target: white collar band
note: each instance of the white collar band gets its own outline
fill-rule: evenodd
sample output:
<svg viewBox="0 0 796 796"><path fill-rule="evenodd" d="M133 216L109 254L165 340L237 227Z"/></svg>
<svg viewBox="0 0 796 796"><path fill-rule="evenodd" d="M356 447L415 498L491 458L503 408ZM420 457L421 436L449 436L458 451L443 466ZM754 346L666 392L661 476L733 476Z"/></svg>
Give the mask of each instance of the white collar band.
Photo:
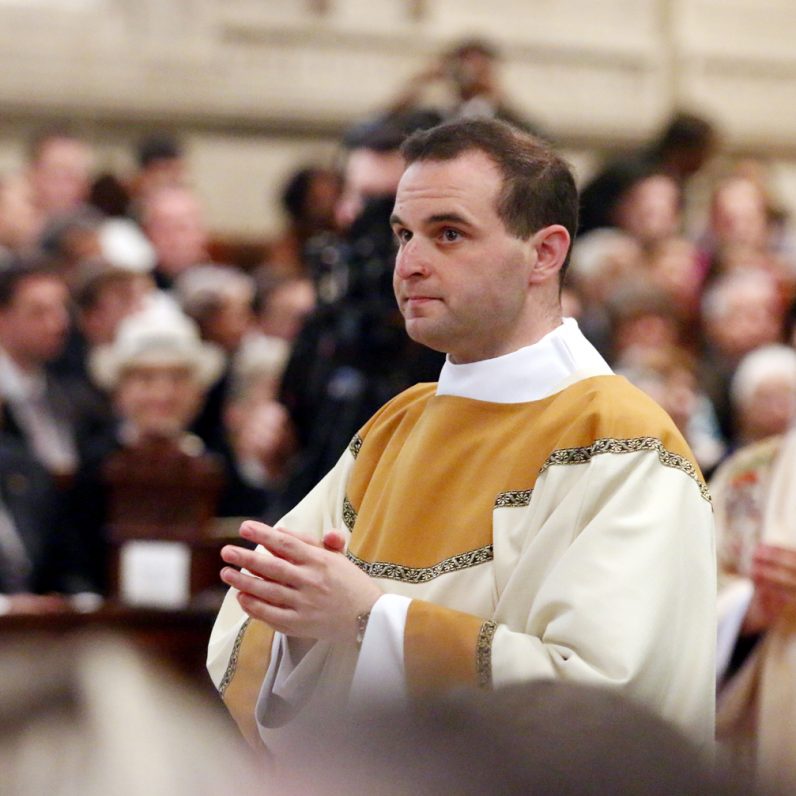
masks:
<svg viewBox="0 0 796 796"><path fill-rule="evenodd" d="M447 359L440 374L436 394L456 396L495 403L520 403L542 399L583 378L599 375L610 375L612 371L601 355L583 335L574 319L566 317L562 324L535 343L505 355L472 363L456 364Z"/></svg>

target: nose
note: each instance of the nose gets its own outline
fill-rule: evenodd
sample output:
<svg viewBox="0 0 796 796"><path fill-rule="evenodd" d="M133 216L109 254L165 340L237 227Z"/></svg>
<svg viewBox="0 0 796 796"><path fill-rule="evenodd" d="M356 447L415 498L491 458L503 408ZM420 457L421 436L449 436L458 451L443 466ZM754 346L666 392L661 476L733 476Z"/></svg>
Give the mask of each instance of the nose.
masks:
<svg viewBox="0 0 796 796"><path fill-rule="evenodd" d="M429 269L429 263L427 254L422 244L417 237L413 237L400 248L396 256L395 271L396 277L402 279L408 279L419 276L427 276Z"/></svg>
<svg viewBox="0 0 796 796"><path fill-rule="evenodd" d="M70 323L70 319L68 311L65 306L53 306L43 322L43 326L45 333L47 333L61 336L67 333Z"/></svg>

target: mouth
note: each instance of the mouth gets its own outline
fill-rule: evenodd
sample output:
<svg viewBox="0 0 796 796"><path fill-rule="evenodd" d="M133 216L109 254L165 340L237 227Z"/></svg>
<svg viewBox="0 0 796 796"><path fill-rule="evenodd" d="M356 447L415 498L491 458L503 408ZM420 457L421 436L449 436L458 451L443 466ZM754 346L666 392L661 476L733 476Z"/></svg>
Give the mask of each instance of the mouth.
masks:
<svg viewBox="0 0 796 796"><path fill-rule="evenodd" d="M406 296L404 299L404 303L412 305L417 305L433 301L437 301L441 299L432 296L419 295L415 296Z"/></svg>

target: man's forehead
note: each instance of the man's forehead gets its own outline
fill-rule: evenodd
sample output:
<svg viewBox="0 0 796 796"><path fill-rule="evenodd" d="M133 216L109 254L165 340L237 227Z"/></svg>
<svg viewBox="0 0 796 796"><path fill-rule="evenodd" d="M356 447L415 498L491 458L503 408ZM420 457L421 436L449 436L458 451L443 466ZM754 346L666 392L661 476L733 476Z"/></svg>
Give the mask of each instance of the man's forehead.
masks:
<svg viewBox="0 0 796 796"><path fill-rule="evenodd" d="M503 179L498 166L488 154L478 149L468 149L454 157L442 159L431 158L415 160L407 165L402 176L402 181L435 179L442 175L446 175L452 180L478 180L484 177L491 177L498 180Z"/></svg>
<svg viewBox="0 0 796 796"><path fill-rule="evenodd" d="M396 211L415 201L443 202L448 201L465 202L469 205L488 205L494 207L497 196L502 187L502 176L496 164L484 153L477 150L470 150L452 159L444 160L418 160L408 165L399 184L396 199Z"/></svg>

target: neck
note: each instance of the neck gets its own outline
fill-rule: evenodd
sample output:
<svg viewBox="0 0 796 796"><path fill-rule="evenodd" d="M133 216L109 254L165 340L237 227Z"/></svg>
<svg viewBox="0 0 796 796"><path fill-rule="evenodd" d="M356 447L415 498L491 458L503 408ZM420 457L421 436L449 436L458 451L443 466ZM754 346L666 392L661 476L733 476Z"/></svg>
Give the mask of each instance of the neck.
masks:
<svg viewBox="0 0 796 796"><path fill-rule="evenodd" d="M449 359L452 364L466 364L495 358L506 355L539 342L545 336L560 326L564 322L560 313L548 319L538 319L530 329L524 331L505 341L500 347L486 348L476 351L455 353L449 352Z"/></svg>

